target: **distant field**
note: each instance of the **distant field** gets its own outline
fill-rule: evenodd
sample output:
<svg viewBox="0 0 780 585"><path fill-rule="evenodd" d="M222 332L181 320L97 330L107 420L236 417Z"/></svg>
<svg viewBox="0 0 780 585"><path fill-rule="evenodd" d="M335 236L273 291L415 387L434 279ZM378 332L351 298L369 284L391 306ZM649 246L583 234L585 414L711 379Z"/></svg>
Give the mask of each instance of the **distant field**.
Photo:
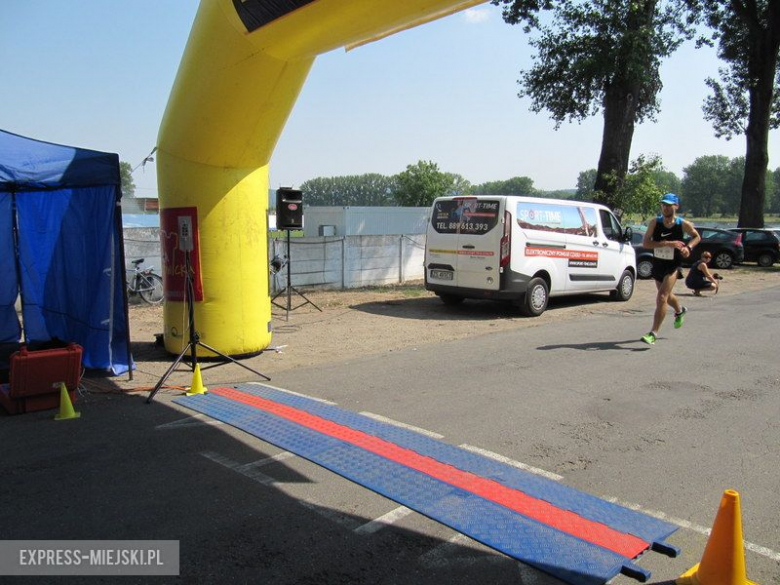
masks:
<svg viewBox="0 0 780 585"><path fill-rule="evenodd" d="M277 239L286 239L287 235L287 230L272 230L268 232L270 238ZM290 230L290 238L303 237L304 235L303 230Z"/></svg>

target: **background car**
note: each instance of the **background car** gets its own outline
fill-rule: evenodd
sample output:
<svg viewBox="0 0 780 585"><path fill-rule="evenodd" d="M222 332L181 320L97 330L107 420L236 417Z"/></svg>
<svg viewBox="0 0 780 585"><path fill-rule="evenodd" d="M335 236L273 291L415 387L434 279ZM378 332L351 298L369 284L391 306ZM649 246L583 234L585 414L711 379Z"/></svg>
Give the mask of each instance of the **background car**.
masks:
<svg viewBox="0 0 780 585"><path fill-rule="evenodd" d="M774 230L770 229L746 228L731 228L729 231L742 234L742 240L744 248L744 260L750 262L757 262L759 266L766 267L772 266L780 257L780 238Z"/></svg>
<svg viewBox="0 0 780 585"><path fill-rule="evenodd" d="M703 251L709 251L712 255L712 259L708 266L720 269L728 269L744 261L744 247L742 242L743 238L742 234L723 229L699 226L695 226L702 239L700 243L694 248L690 257L683 262L687 264L692 264L699 259Z"/></svg>
<svg viewBox="0 0 780 585"><path fill-rule="evenodd" d="M709 251L713 255L709 266L720 269L728 269L743 261L745 252L742 242L742 234L717 228L695 226L702 239L694 248L690 257L683 260L683 265L690 265L700 258L701 254L705 251ZM642 246L645 231L633 230L632 243L636 255L637 277L643 279L651 278L653 251Z"/></svg>
<svg viewBox="0 0 780 585"><path fill-rule="evenodd" d="M651 249L645 248L642 244L646 230L639 230L633 227L632 242L632 246L635 251L636 257L637 277L641 279L651 279L653 251Z"/></svg>

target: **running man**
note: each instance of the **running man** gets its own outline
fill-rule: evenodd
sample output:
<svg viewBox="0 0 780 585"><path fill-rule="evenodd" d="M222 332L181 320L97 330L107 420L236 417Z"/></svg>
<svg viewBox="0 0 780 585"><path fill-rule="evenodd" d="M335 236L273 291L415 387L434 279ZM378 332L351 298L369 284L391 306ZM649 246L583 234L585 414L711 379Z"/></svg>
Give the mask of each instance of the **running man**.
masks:
<svg viewBox="0 0 780 585"><path fill-rule="evenodd" d="M700 236L691 223L676 216L680 200L676 194L668 193L661 198L661 214L651 221L643 239L643 246L654 251L652 278L656 281L657 293L655 310L652 330L640 339L644 342L651 345L656 342L657 336L669 306L673 308L675 315L674 328L682 327L687 308L681 306L673 291L674 285L682 274L680 267L683 259L689 257L692 249L700 242ZM684 238L686 233L691 238L686 245Z"/></svg>

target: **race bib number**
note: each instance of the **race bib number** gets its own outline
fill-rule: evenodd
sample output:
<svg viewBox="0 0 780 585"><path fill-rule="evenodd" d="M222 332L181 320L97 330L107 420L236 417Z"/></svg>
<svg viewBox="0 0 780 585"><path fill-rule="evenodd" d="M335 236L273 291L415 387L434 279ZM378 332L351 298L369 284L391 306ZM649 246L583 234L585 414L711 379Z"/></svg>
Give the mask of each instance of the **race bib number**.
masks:
<svg viewBox="0 0 780 585"><path fill-rule="evenodd" d="M674 248L668 247L663 247L659 248L654 248L654 257L665 260L674 260Z"/></svg>

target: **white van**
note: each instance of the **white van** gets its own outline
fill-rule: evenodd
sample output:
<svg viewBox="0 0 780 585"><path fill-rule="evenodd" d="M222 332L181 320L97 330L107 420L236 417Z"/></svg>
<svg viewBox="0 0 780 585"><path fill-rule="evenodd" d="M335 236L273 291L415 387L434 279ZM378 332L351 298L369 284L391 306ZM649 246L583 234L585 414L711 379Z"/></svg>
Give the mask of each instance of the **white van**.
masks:
<svg viewBox="0 0 780 585"><path fill-rule="evenodd" d="M608 207L592 203L530 197L480 195L476 196L439 198L434 201L427 233L425 256L425 285L447 304L456 304L467 298L510 300L527 316L539 316L545 311L549 297L597 292L610 292L613 300L626 301L632 296L636 275L635 254L631 244L631 228L623 229Z"/></svg>

